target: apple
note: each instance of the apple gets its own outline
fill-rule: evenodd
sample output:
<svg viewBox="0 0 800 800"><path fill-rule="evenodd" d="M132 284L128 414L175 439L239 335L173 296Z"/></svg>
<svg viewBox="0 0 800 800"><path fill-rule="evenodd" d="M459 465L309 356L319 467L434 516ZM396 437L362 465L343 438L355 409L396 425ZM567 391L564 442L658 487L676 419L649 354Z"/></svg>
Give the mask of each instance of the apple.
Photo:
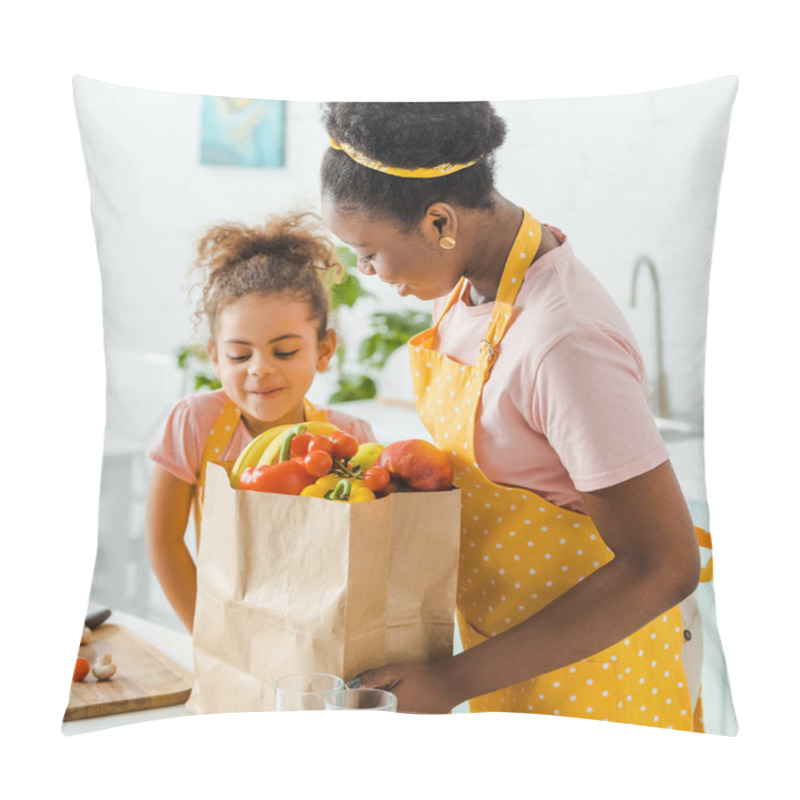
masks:
<svg viewBox="0 0 800 800"><path fill-rule="evenodd" d="M360 466L365 471L372 466L377 460L384 448L381 444L374 442L368 442L360 445L355 455L350 458L350 463Z"/></svg>
<svg viewBox="0 0 800 800"><path fill-rule="evenodd" d="M433 444L419 439L410 439L392 443L383 449L375 463L388 469L392 476L400 479L410 488L417 491L439 491L452 489L453 484L453 470L448 456Z"/></svg>
<svg viewBox="0 0 800 800"><path fill-rule="evenodd" d="M383 489L375 493L377 497L381 498L390 494L411 492L413 490L409 486L397 477L392 477L389 484Z"/></svg>

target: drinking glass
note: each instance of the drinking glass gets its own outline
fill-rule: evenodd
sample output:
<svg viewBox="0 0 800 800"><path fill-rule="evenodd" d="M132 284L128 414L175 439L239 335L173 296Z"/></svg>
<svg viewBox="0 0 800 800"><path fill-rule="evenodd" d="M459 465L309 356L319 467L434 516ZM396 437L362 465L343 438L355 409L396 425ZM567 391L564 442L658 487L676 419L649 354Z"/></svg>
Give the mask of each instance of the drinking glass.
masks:
<svg viewBox="0 0 800 800"><path fill-rule="evenodd" d="M308 673L285 676L275 681L274 688L274 707L276 711L315 710L324 710L326 697L331 693L344 688L344 681L339 677L323 673Z"/></svg>
<svg viewBox="0 0 800 800"><path fill-rule="evenodd" d="M342 689L331 692L325 699L325 710L365 710L397 712L397 699L395 695L384 690L369 688L358 688L356 689Z"/></svg>

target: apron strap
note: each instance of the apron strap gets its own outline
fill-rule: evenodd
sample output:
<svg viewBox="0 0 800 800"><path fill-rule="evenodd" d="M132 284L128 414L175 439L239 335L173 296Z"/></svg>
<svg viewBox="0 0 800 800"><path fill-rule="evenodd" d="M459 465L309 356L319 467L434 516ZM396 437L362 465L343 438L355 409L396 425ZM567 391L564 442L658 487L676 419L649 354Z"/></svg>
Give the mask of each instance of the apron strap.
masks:
<svg viewBox="0 0 800 800"><path fill-rule="evenodd" d="M712 550L712 541L710 533L701 528L695 526L695 531L699 547ZM700 583L710 582L713 578L713 554L705 565L701 569Z"/></svg>
<svg viewBox="0 0 800 800"><path fill-rule="evenodd" d="M481 354L479 364L485 371L486 377L496 357L496 350L510 323L514 302L527 270L530 266L540 246L542 233L540 224L523 208L523 221L507 258L495 300L492 315L487 327L485 337L481 344ZM415 347L434 337L443 318L461 296L466 279L462 277L450 294L433 327L416 335L410 340L409 345Z"/></svg>
<svg viewBox="0 0 800 800"><path fill-rule="evenodd" d="M206 467L209 462L217 462L232 437L241 416L240 410L233 401L228 398L225 403L212 429L207 436L202 457L193 506L196 536L196 543L199 547L200 528L202 517L202 508L206 478Z"/></svg>
<svg viewBox="0 0 800 800"><path fill-rule="evenodd" d="M466 279L462 277L451 292L441 312L431 328L416 334L410 341L410 343L416 343L415 340L421 340L421 338L431 338L435 335L442 320L447 313L461 296Z"/></svg>
<svg viewBox="0 0 800 800"><path fill-rule="evenodd" d="M511 321L514 303L527 271L533 261L540 246L542 234L541 224L523 208L523 221L508 256L494 304L491 318L487 326L485 337L481 344L481 358L480 363L486 378L497 356L497 348Z"/></svg>
<svg viewBox="0 0 800 800"><path fill-rule="evenodd" d="M320 409L311 403L308 399L304 398L303 402L304 414L304 421L308 422L313 421L319 421L328 422L328 415L326 409Z"/></svg>

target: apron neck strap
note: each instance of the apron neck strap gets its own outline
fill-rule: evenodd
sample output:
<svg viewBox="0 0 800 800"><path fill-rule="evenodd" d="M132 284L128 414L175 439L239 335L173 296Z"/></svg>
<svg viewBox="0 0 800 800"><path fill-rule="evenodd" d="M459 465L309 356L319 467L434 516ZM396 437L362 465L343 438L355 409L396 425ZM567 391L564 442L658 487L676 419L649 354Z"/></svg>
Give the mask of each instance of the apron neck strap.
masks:
<svg viewBox="0 0 800 800"><path fill-rule="evenodd" d="M527 210L523 209L523 220L508 256L501 279L496 298L496 302L503 302L513 305L527 270L530 266L540 246L542 234L541 224L530 215Z"/></svg>
<svg viewBox="0 0 800 800"><path fill-rule="evenodd" d="M224 404L213 428L207 436L201 461L200 482L204 484L205 474L205 467L208 462L217 461L230 440L241 417L241 411L229 397Z"/></svg>
<svg viewBox="0 0 800 800"><path fill-rule="evenodd" d="M319 409L306 398L303 399L304 420L305 422L314 421L319 421L328 422L328 417L327 412L323 409Z"/></svg>
<svg viewBox="0 0 800 800"><path fill-rule="evenodd" d="M200 531L206 478L207 463L218 461L222 453L232 437L241 417L241 412L237 405L229 398L227 398L217 419L205 442L194 499L194 515L196 534L196 543L199 548Z"/></svg>
<svg viewBox="0 0 800 800"><path fill-rule="evenodd" d="M496 350L506 331L511 320L514 303L527 271L533 261L541 242L542 231L540 223L523 208L523 220L507 259L498 289L491 317L481 347L480 364L487 375L496 358Z"/></svg>
<svg viewBox="0 0 800 800"><path fill-rule="evenodd" d="M523 220L507 258L495 300L491 318L487 326L485 337L482 341L479 365L487 376L496 357L496 350L510 322L514 303L527 271L533 261L541 242L542 233L541 224L523 208ZM445 315L459 299L464 287L465 279L463 276L451 293L432 329L424 333L424 336L435 335L441 322ZM411 340L412 345L419 343L421 334Z"/></svg>
<svg viewBox="0 0 800 800"><path fill-rule="evenodd" d="M432 329L434 334L437 330L442 320L446 314L458 300L461 295L466 280L463 276L451 292Z"/></svg>

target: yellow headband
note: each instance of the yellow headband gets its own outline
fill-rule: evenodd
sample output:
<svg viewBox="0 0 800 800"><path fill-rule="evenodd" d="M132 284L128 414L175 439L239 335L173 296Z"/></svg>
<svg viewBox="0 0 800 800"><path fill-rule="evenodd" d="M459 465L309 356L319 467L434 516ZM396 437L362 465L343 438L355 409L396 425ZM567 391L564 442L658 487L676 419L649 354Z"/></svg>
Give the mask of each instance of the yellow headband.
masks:
<svg viewBox="0 0 800 800"><path fill-rule="evenodd" d="M357 151L346 144L336 142L333 138L330 138L330 147L345 152L348 156L361 165L371 169L395 176L407 178L434 178L448 175L474 165L479 159L463 164L451 164L447 163L428 168L409 169L387 166Z"/></svg>

